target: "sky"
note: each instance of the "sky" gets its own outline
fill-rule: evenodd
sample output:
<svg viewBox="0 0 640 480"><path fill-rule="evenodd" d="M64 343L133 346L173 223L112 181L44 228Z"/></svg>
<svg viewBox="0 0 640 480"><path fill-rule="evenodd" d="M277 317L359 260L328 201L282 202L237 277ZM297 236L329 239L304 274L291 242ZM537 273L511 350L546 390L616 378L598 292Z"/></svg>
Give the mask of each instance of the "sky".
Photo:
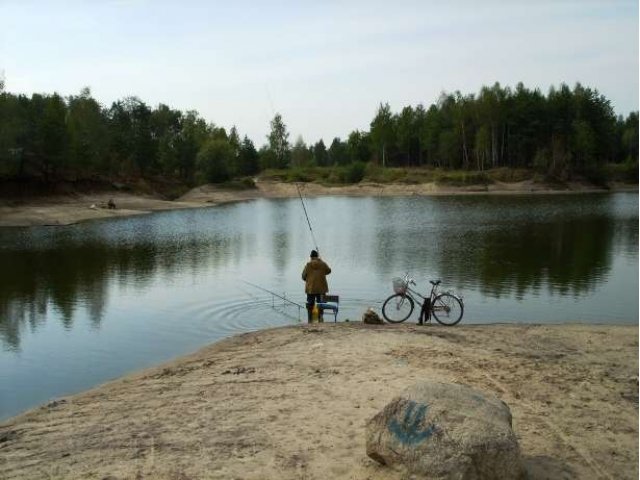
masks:
<svg viewBox="0 0 640 480"><path fill-rule="evenodd" d="M292 144L300 135L308 145L322 138L328 146L335 136L344 139L354 130L368 130L379 104L388 102L395 113L404 107L435 104L442 92L477 93L483 85L515 86L519 81L546 94L551 85L581 83L606 95L618 115L638 110L639 72L638 0L563 0L403 1L298 1L110 0L58 1L0 0L0 72L4 71L6 90L13 93L58 93L64 96L78 94L83 87L90 87L93 97L106 106L126 96L136 96L155 108L160 102L183 111L196 109L205 120L228 129L235 124L241 136L248 135L258 147L266 143L270 120L279 112L287 126Z"/></svg>

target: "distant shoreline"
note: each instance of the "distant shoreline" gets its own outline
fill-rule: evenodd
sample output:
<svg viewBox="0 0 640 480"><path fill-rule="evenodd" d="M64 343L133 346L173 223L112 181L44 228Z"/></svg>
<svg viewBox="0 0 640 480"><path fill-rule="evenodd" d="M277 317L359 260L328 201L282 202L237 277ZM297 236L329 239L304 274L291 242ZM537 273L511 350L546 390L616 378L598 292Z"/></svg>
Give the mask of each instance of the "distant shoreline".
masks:
<svg viewBox="0 0 640 480"><path fill-rule="evenodd" d="M470 195L574 194L589 193L638 192L638 185L613 184L608 190L581 183L568 184L562 189L529 181L510 183L499 182L485 186L474 185L465 187L443 186L434 183L410 184L387 184L365 183L342 186L325 186L314 183L291 183L268 181L257 181L255 189L233 190L210 184L195 188L173 202L152 196L118 192L105 192L90 194L47 196L16 200L0 200L0 227L59 226L73 224L89 220L139 215L160 211L208 207L226 203L264 198L288 198L298 196L297 184L301 186L301 192L306 196L407 196ZM107 203L112 198L117 208L108 210Z"/></svg>

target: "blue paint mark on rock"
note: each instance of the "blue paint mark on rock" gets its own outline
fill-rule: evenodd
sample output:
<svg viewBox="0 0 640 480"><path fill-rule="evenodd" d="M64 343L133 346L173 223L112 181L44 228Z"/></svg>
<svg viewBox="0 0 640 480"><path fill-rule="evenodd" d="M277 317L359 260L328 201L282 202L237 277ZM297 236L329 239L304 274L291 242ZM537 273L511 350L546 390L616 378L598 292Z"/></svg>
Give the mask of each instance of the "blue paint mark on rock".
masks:
<svg viewBox="0 0 640 480"><path fill-rule="evenodd" d="M414 445L420 443L433 435L437 431L437 427L432 424L425 428L421 429L423 423L428 409L428 405L420 404L409 400L403 421L400 423L395 418L391 418L388 424L388 428L400 442L406 445ZM413 413L417 406L415 416Z"/></svg>

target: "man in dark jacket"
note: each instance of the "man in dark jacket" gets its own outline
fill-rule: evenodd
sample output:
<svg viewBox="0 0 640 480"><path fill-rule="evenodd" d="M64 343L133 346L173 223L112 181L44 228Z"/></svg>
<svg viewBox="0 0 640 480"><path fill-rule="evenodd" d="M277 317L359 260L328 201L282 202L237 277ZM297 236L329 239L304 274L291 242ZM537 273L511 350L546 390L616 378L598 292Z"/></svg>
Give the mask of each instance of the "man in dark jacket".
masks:
<svg viewBox="0 0 640 480"><path fill-rule="evenodd" d="M306 264L302 273L302 280L305 281L305 292L307 295L306 307L308 312L308 322L311 323L314 304L322 301L322 296L328 292L328 286L326 276L331 273L331 269L324 261L320 259L317 250L312 250L310 256L310 261ZM319 321L322 321L323 309L318 309Z"/></svg>

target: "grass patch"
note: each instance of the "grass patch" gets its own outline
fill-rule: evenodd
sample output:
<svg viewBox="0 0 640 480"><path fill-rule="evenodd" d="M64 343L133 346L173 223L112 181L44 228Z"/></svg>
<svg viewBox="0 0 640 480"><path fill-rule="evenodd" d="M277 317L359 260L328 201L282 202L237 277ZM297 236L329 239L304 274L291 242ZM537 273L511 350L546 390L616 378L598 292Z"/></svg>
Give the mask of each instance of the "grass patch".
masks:
<svg viewBox="0 0 640 480"><path fill-rule="evenodd" d="M532 169L502 167L485 171L449 170L439 168L423 167L400 168L396 167L384 167L374 164L355 163L345 166L319 167L299 167L277 170L273 169L262 172L260 176L261 180L266 180L289 183L296 182L315 182L326 186L337 185L356 184L363 181L368 183L385 184L403 184L412 185L430 183L446 186L485 186L497 182L513 183L531 180L535 182L556 184L561 183L558 178L550 175L537 173ZM631 175L626 167L615 165L620 171L620 176ZM637 176L637 163L635 166Z"/></svg>
<svg viewBox="0 0 640 480"><path fill-rule="evenodd" d="M437 170L435 173L435 181L437 185L456 186L487 185L494 182L486 172L462 171L461 170L455 171Z"/></svg>
<svg viewBox="0 0 640 480"><path fill-rule="evenodd" d="M382 167L380 165L368 164L365 171L364 180L374 183L386 184L391 183L405 183L407 176L407 170L402 168Z"/></svg>
<svg viewBox="0 0 640 480"><path fill-rule="evenodd" d="M231 190L242 190L253 189L257 188L254 180L250 177L243 177L234 179L228 181L217 185L220 188Z"/></svg>
<svg viewBox="0 0 640 480"><path fill-rule="evenodd" d="M330 173L330 167L318 167L308 166L306 167L293 167L289 169L270 169L263 171L260 175L260 180L290 183L302 182L303 183L326 180Z"/></svg>
<svg viewBox="0 0 640 480"><path fill-rule="evenodd" d="M637 161L633 162L627 162L616 164L608 164L604 166L604 171L609 181L614 181L634 184L638 184L639 172L639 165Z"/></svg>
<svg viewBox="0 0 640 480"><path fill-rule="evenodd" d="M503 167L501 168L491 169L486 172L490 179L495 182L515 183L533 179L535 174L532 170L521 168L509 168Z"/></svg>

